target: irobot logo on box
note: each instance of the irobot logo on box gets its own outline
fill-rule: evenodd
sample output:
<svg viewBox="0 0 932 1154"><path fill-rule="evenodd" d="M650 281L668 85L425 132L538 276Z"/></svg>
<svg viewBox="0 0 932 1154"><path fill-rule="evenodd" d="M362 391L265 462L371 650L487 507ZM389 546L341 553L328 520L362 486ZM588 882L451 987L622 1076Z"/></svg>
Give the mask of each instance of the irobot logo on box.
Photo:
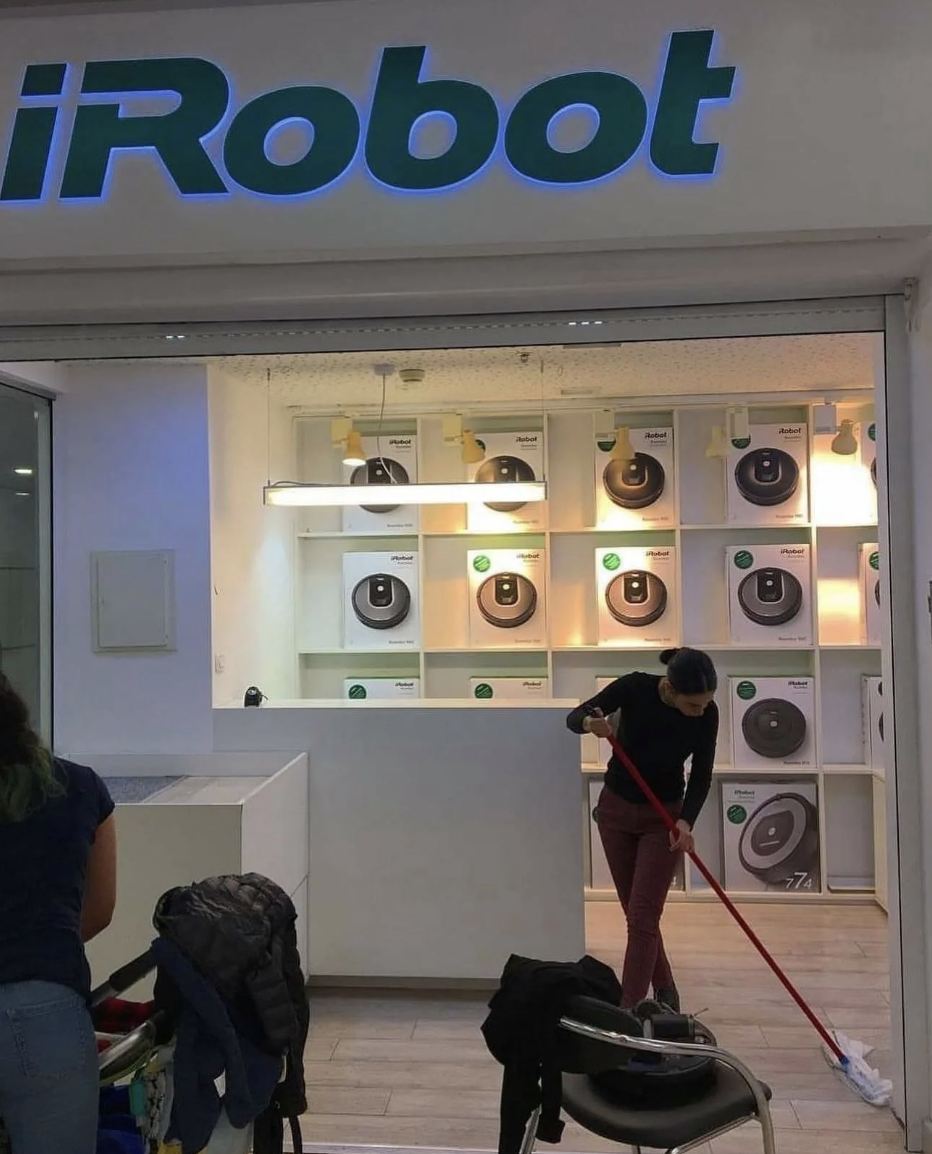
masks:
<svg viewBox="0 0 932 1154"><path fill-rule="evenodd" d="M390 46L381 51L374 85L361 101L299 74L291 84L235 102L229 73L219 64L197 56L31 63L25 69L13 122L0 127L0 137L9 141L2 163L0 205L44 200L98 201L106 197L115 159L126 153L147 153L157 160L179 198L228 197L244 193L273 198L305 197L328 189L356 167L386 190L424 194L456 189L496 162L527 182L550 187L578 187L617 176L645 147L646 161L660 178L699 179L714 176L719 159L720 143L702 138L703 106L732 100L736 68L712 63L714 31L675 31L669 38L656 95L619 72L590 70L553 75L533 85L504 107L493 93L474 81L431 74L427 45ZM297 128L303 133L301 147L283 158L274 149L280 133ZM446 128L440 148L422 134L440 124Z"/></svg>

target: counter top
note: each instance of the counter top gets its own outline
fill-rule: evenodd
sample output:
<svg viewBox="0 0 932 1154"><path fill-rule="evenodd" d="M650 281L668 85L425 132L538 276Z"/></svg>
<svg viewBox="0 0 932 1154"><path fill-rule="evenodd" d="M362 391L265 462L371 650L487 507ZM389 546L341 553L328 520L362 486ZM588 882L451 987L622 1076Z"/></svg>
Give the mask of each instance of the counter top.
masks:
<svg viewBox="0 0 932 1154"><path fill-rule="evenodd" d="M534 709L556 709L569 711L578 705L579 701L568 699L502 699L495 700L428 698L408 699L370 699L359 701L340 699L284 699L264 702L259 708L267 711L275 709L312 710L371 710L376 709L403 710L427 710ZM218 710L231 710L248 711L257 707L246 707L241 700L235 702L226 702L213 707Z"/></svg>
<svg viewBox="0 0 932 1154"><path fill-rule="evenodd" d="M116 805L241 805L254 793L269 782L270 778L254 776L248 777L163 777L142 775L107 777L103 778Z"/></svg>

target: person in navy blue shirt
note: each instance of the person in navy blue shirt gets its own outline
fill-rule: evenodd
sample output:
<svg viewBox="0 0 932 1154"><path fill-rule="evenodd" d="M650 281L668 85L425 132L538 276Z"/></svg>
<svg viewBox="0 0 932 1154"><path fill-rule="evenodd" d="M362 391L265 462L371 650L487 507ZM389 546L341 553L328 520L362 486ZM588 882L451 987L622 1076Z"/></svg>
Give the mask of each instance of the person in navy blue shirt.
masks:
<svg viewBox="0 0 932 1154"><path fill-rule="evenodd" d="M88 1006L91 979L83 945L111 924L116 898L116 849L114 804L104 783L91 769L53 757L32 728L27 707L4 674L0 673L0 1114L15 1154L95 1154L98 1128L98 1064L96 1043Z"/></svg>

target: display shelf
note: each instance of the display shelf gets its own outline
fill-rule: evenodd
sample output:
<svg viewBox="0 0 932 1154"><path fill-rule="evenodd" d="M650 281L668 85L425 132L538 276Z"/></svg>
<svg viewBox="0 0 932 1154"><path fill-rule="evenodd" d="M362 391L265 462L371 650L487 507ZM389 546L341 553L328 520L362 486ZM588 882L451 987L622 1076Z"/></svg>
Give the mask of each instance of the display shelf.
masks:
<svg viewBox="0 0 932 1154"><path fill-rule="evenodd" d="M340 697L344 679L352 677L419 677L425 699L464 700L472 677L547 678L553 699L582 700L596 692L596 678L610 679L636 670L659 671L657 657L664 644L623 645L600 642L596 566L596 548L669 548L675 551L675 642L707 649L715 659L723 690L729 677L812 677L815 683L815 766L798 770L783 766L743 768L730 764L730 706L727 693L719 693L721 759L716 766L713 794L696 830L700 853L723 876L720 788L727 781L803 779L817 783L822 893L793 895L799 902L857 900L873 874L866 833L878 771L865 764L861 722L861 677L881 674L881 649L864 643L857 547L878 540L876 492L861 457L841 458L831 453L830 440L808 435L808 508L804 520L786 526L738 525L727 519L725 463L705 455L715 428L721 428L734 398L722 397L721 403L626 411L621 401L614 403L616 427L672 429L674 517L670 524L618 529L598 524L595 429L608 419L594 409L528 410L501 417L476 416L469 422L478 435L524 431L542 433L549 496L540 528L493 532L470 527L466 505L422 507L415 533L342 532L340 510L296 510L296 648L301 696ZM801 544L810 549L813 642L804 644L733 643L729 624L726 547ZM340 648L341 569L343 553L401 549L417 552L421 598L421 647L403 651ZM546 557L542 584L548 628L543 644L477 646L470 641L467 554L472 549L542 549ZM401 421L393 431L416 435L418 479L437 482L467 479L458 446L444 444L440 414ZM330 482L345 479L330 440L329 418L298 418L300 479ZM822 398L794 398L788 406L750 406L750 424L806 423L811 431L811 404ZM589 783L605 772L594 738L581 743L581 779ZM671 894L672 899L709 897L695 871L688 871L684 894ZM747 902L786 900L785 894L735 892ZM372 421L356 422L363 436L373 435ZM846 822L857 835L845 842ZM615 895L589 888L586 896Z"/></svg>

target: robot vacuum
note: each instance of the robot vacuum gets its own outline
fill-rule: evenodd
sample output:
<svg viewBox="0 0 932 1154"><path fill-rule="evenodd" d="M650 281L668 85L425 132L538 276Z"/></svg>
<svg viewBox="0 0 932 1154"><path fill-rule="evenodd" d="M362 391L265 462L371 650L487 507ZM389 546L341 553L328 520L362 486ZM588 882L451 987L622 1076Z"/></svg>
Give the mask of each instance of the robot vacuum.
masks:
<svg viewBox="0 0 932 1154"><path fill-rule="evenodd" d="M794 458L784 450L772 448L761 448L742 455L735 468L735 477L738 490L744 499L755 506L768 507L784 503L796 493L799 482L799 468Z"/></svg>
<svg viewBox="0 0 932 1154"><path fill-rule="evenodd" d="M884 741L884 715L882 710L878 717L878 730L881 741ZM878 690L879 696L882 697L883 693L882 682Z"/></svg>
<svg viewBox="0 0 932 1154"><path fill-rule="evenodd" d="M640 570L629 570L616 575L607 586L604 594L607 607L613 619L625 626L644 627L656 622L665 612L667 605L667 590L663 581L653 573Z"/></svg>
<svg viewBox="0 0 932 1154"><path fill-rule="evenodd" d="M631 461L609 460L602 474L603 486L612 503L624 509L637 510L647 508L660 498L665 489L665 473L661 464L651 455L638 452Z"/></svg>
<svg viewBox="0 0 932 1154"><path fill-rule="evenodd" d="M879 578L875 581L874 590L874 597L875 601L878 606L880 605L880 592L879 583L880 585Z"/></svg>
<svg viewBox="0 0 932 1154"><path fill-rule="evenodd" d="M407 618L411 605L411 595L406 583L396 576L378 573L364 578L356 584L351 595L351 603L356 617L362 624L371 629L384 630L395 628Z"/></svg>
<svg viewBox="0 0 932 1154"><path fill-rule="evenodd" d="M755 702L743 716L741 726L744 739L749 748L758 755L770 759L785 759L799 750L805 742L807 731L806 720L801 710L793 703L782 699L772 698Z"/></svg>
<svg viewBox="0 0 932 1154"><path fill-rule="evenodd" d="M877 483L877 478L876 457L871 463L870 472L873 483L876 489Z"/></svg>
<svg viewBox="0 0 932 1154"><path fill-rule="evenodd" d="M498 628L517 628L530 620L536 611L538 598L535 586L529 579L520 574L510 572L493 575L485 579L479 587L476 594L479 610L485 621Z"/></svg>
<svg viewBox="0 0 932 1154"><path fill-rule="evenodd" d="M742 611L752 621L763 626L780 626L792 620L800 611L803 601L803 593L801 583L794 575L783 569L768 567L747 573L738 587L737 598Z"/></svg>
<svg viewBox="0 0 932 1154"><path fill-rule="evenodd" d="M380 456L366 460L366 464L356 467L350 476L350 485L368 486L399 484L409 484L409 475L403 465L392 459ZM398 508L398 504L386 505L362 506L366 511L376 513L387 513Z"/></svg>
<svg viewBox="0 0 932 1154"><path fill-rule="evenodd" d="M532 482L536 480L533 469L524 461L512 455L500 455L488 459L478 468L474 479L476 483L492 484L501 483ZM523 507L526 502L484 502L488 508L500 512L513 512Z"/></svg>
<svg viewBox="0 0 932 1154"><path fill-rule="evenodd" d="M741 865L749 873L768 884L778 884L789 875L809 871L817 862L819 849L817 808L803 796L787 792L771 798L752 813L741 834L738 850Z"/></svg>

